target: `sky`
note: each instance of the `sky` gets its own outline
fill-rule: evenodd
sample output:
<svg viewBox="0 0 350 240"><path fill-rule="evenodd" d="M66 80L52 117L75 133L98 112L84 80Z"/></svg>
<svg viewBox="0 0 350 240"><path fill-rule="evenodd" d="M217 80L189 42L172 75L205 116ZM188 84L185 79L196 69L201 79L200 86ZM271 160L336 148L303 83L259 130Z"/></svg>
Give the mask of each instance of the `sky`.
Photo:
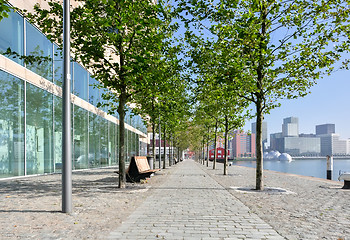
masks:
<svg viewBox="0 0 350 240"><path fill-rule="evenodd" d="M291 100L281 100L281 107L273 110L264 119L267 123L268 138L271 133L282 132L282 127L283 119L289 117L299 117L299 133L315 133L315 126L317 125L329 123L335 124L336 133L340 134L340 139L346 139L350 138L350 71L344 70L333 73L331 76L326 76L322 79L318 80L318 84L312 87L310 94L303 98ZM251 123L256 121L253 119L245 125L244 130L251 130Z"/></svg>

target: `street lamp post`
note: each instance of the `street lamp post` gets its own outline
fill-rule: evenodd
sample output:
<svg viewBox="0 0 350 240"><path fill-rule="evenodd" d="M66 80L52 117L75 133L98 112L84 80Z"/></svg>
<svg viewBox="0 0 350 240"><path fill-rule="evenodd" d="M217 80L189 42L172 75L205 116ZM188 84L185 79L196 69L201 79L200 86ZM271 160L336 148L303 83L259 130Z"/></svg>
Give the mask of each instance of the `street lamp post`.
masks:
<svg viewBox="0 0 350 240"><path fill-rule="evenodd" d="M71 149L71 115L70 86L71 77L70 70L70 0L64 0L63 5L63 56L64 60L63 73L63 111L62 117L63 127L62 132L63 136L62 141L62 213L72 213L72 172Z"/></svg>

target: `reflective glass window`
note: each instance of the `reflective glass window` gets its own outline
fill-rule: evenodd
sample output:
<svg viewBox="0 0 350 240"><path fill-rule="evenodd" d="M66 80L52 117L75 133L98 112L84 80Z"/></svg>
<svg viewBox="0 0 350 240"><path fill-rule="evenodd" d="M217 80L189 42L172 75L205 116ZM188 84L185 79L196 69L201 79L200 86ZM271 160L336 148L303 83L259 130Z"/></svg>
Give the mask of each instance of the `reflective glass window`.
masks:
<svg viewBox="0 0 350 240"><path fill-rule="evenodd" d="M31 84L27 84L26 89L26 155L27 159L26 164L27 174L37 174L50 173L54 171L53 150L54 143L53 140L53 95Z"/></svg>
<svg viewBox="0 0 350 240"><path fill-rule="evenodd" d="M117 145L116 150L116 159L118 165L119 163L119 157L120 141L119 126L120 125L116 125L116 147Z"/></svg>
<svg viewBox="0 0 350 240"><path fill-rule="evenodd" d="M101 154L100 141L100 126L101 118L97 115L90 112L89 115L89 153L88 158L90 167L99 167L100 165Z"/></svg>
<svg viewBox="0 0 350 240"><path fill-rule="evenodd" d="M54 154L55 168L55 172L61 172L62 170L62 98L55 96L54 97Z"/></svg>
<svg viewBox="0 0 350 240"><path fill-rule="evenodd" d="M15 176L20 176L24 175L24 83L22 80L0 70L0 100L2 104L0 104L0 178Z"/></svg>
<svg viewBox="0 0 350 240"><path fill-rule="evenodd" d="M8 48L22 56L24 54L24 50L23 23L23 18L18 13L14 13L12 9L11 11L8 18L3 18L0 22L0 53L5 52ZM23 61L17 58L7 56L9 57L9 58L22 65L23 65Z"/></svg>
<svg viewBox="0 0 350 240"><path fill-rule="evenodd" d="M59 86L62 87L63 77L63 57L62 52L55 43L54 46L54 54L53 58L54 68L54 75L53 73L54 79L54 83Z"/></svg>
<svg viewBox="0 0 350 240"><path fill-rule="evenodd" d="M97 106L97 104L100 100L99 90L96 86L100 83L98 81L90 76L89 79L89 103L94 104L92 105Z"/></svg>
<svg viewBox="0 0 350 240"><path fill-rule="evenodd" d="M124 132L125 133L124 138L124 142L125 146L124 149L125 153L124 154L126 163L127 162L131 161L130 160L129 147L129 141L128 143L129 137L129 130L125 129Z"/></svg>
<svg viewBox="0 0 350 240"><path fill-rule="evenodd" d="M74 91L73 93L77 96L87 101L88 101L88 85L89 75L87 71L79 64L75 62L74 65Z"/></svg>
<svg viewBox="0 0 350 240"><path fill-rule="evenodd" d="M135 133L135 151L137 156L139 155L143 155L141 154L140 153L140 148L139 135Z"/></svg>
<svg viewBox="0 0 350 240"><path fill-rule="evenodd" d="M109 164L109 157L108 140L108 122L106 119L102 118L100 118L100 150L101 148L100 166L108 166Z"/></svg>
<svg viewBox="0 0 350 240"><path fill-rule="evenodd" d="M108 90L104 88L101 88L100 91L100 103L103 104L109 103L108 102L108 100L105 100L103 96L107 94L108 92ZM99 108L105 112L108 112L108 109L110 109L108 105L104 105L100 107Z"/></svg>
<svg viewBox="0 0 350 240"><path fill-rule="evenodd" d="M74 168L77 169L84 169L89 167L88 156L88 111L77 106L74 106L74 142L73 140L74 146Z"/></svg>
<svg viewBox="0 0 350 240"><path fill-rule="evenodd" d="M116 147L117 149L116 140L116 127L117 125L111 122L108 122L108 141L109 159L109 164L112 165L116 165L116 158L117 160L116 153L117 155Z"/></svg>
<svg viewBox="0 0 350 240"><path fill-rule="evenodd" d="M43 34L36 28L26 21L26 56L33 56L48 57L52 58L53 53L53 44L48 40L44 34ZM51 60L47 60L40 62L42 63L36 62L27 65L27 68L48 80L52 81L52 59Z"/></svg>

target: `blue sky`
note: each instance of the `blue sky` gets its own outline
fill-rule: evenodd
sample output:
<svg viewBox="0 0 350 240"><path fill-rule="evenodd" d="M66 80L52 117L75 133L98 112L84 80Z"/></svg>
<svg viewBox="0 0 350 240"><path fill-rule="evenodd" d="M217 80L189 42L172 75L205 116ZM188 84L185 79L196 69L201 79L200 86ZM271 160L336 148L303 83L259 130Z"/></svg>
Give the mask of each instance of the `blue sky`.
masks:
<svg viewBox="0 0 350 240"><path fill-rule="evenodd" d="M279 108L272 110L270 114L265 116L265 120L268 126L268 134L274 133L282 131L283 118L294 116L299 118L299 129L300 133L315 133L315 125L330 123L335 123L336 133L340 134L340 139L345 139L350 138L350 71L343 70L334 73L319 80L317 85L313 86L311 89L311 93L305 97L294 100L281 100L282 106ZM246 130L251 130L251 123L256 121L254 119L249 121L244 128Z"/></svg>

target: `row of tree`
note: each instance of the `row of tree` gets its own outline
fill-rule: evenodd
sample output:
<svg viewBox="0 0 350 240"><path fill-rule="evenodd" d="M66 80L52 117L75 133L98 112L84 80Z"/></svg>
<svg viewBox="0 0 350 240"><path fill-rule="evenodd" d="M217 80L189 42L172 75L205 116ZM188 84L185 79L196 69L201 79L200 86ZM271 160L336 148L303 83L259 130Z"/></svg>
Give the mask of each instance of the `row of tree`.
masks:
<svg viewBox="0 0 350 240"><path fill-rule="evenodd" d="M188 84L181 75L182 65L179 56L182 44L176 44L174 34L178 27L178 23L172 22L174 10L167 2L143 0L137 1L129 0L125 1L105 0L76 0L71 10L71 50L74 60L85 66L100 83L99 88L109 89L102 94L103 100L97 105L108 110L110 114L118 114L120 123L119 128L120 136L119 143L119 187L124 189L126 184L125 161L125 121L127 106L132 106L133 113L143 116L144 120L152 126L154 139L156 127L161 123L163 135L162 139L168 139L180 149L187 148L186 141L182 141L183 126L187 125L187 120L189 107L187 95ZM48 38L62 47L63 21L63 10L61 1L49 0L44 8L37 3L32 10L19 9L32 23L39 27ZM4 1L0 1L1 18L6 17L11 8ZM32 56L20 56L26 59ZM153 153L155 159L155 149Z"/></svg>
<svg viewBox="0 0 350 240"><path fill-rule="evenodd" d="M256 156L257 160L256 179L256 190L264 190L263 179L262 123L265 115L278 106L281 99L293 99L307 95L311 86L319 79L338 68L347 67L347 60L340 65L338 61L344 59L344 53L349 53L349 16L350 10L349 1L337 0L322 1L300 0L220 0L216 1L192 0L181 0L176 2L178 16L186 27L185 37L187 45L188 66L191 70L197 109L195 113L202 126L203 132L213 129L215 133L214 142L216 144L216 132L220 123L224 133L226 149L228 132L232 129L239 129L249 116L256 118Z"/></svg>
<svg viewBox="0 0 350 240"><path fill-rule="evenodd" d="M125 175L124 122L126 106L132 104L134 113L143 115L152 127L154 137L156 127L162 122L163 136L170 136L177 145L185 148L190 144L193 148L204 149L204 144L209 144L212 134L215 142L218 130L224 133L226 150L229 132L242 127L247 118L256 117L256 142L257 158L256 189L263 190L262 149L262 122L265 115L278 106L281 99L302 97L309 93L309 89L325 74L330 74L337 67L347 67L347 61L336 65L349 50L349 0L329 0L325 1L297 0L179 0L174 2L141 0L76 0L79 4L71 10L71 45L74 58L88 68L107 91L103 97L111 113L118 113L120 121L119 187L125 187ZM37 4L33 14L25 14L53 41L62 45L62 5L54 0L49 0L50 9L43 9ZM184 33L180 41L174 35L179 31ZM227 174L227 155L224 173ZM5 6L1 1L0 6Z"/></svg>

